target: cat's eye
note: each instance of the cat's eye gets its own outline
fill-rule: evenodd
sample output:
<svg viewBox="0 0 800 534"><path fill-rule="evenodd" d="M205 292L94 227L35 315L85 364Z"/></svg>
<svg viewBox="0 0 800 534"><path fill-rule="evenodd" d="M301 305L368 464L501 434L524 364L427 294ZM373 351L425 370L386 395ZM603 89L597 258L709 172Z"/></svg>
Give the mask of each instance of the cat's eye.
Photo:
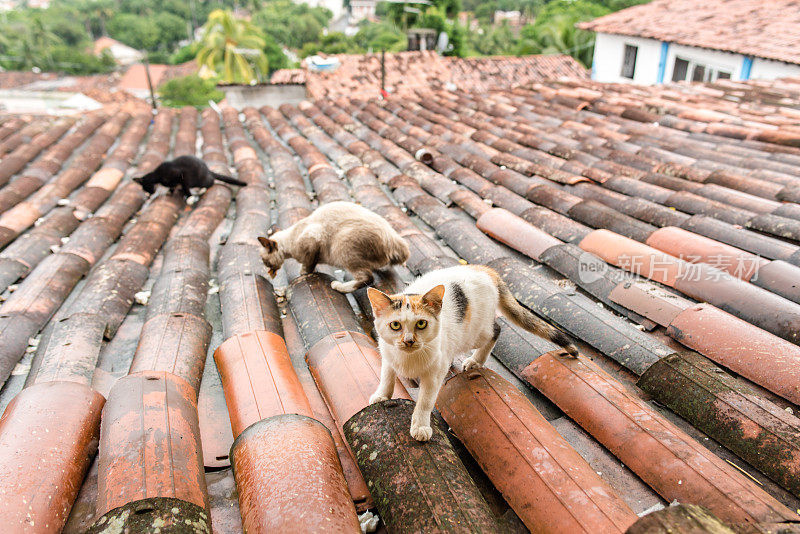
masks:
<svg viewBox="0 0 800 534"><path fill-rule="evenodd" d="M428 322L425 320L418 320L416 324L417 329L425 329L427 326Z"/></svg>
<svg viewBox="0 0 800 534"><path fill-rule="evenodd" d="M401 324L397 321L393 321L389 323L389 327L393 330L398 331L396 330L400 330L401 326Z"/></svg>

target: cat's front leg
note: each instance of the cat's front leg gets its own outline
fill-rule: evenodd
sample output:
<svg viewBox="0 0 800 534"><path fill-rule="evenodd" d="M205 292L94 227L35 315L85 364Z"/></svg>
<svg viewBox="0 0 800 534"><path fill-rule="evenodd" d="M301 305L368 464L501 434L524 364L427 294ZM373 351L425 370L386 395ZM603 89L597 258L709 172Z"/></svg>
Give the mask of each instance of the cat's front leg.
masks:
<svg viewBox="0 0 800 534"><path fill-rule="evenodd" d="M447 369L442 373L434 369L429 375L420 378L419 396L411 419L410 433L413 438L419 441L429 441L433 432L430 423L431 413L433 409Z"/></svg>
<svg viewBox="0 0 800 534"><path fill-rule="evenodd" d="M388 363L384 356L381 363L381 376L379 385L374 394L369 399L369 404L373 404L379 402L390 399L393 393L396 379L396 372L389 362Z"/></svg>

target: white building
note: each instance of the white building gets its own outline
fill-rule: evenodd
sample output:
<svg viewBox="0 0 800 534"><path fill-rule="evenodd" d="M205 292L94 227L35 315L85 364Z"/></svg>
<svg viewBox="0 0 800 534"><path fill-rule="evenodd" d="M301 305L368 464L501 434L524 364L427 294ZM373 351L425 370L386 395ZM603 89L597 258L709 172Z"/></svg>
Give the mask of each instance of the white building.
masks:
<svg viewBox="0 0 800 534"><path fill-rule="evenodd" d="M365 19L371 19L375 17L377 5L377 0L350 0L350 23L353 24Z"/></svg>
<svg viewBox="0 0 800 534"><path fill-rule="evenodd" d="M338 19L344 12L344 5L343 0L293 0L297 3L303 3L313 7L321 7L326 8L333 13L333 20Z"/></svg>
<svg viewBox="0 0 800 534"><path fill-rule="evenodd" d="M104 50L108 50L117 63L121 65L129 65L140 62L144 57L144 53L104 35L95 41L93 47L93 53L99 56Z"/></svg>
<svg viewBox="0 0 800 534"><path fill-rule="evenodd" d="M770 79L800 75L800 10L794 0L709 0L702 2L694 0L655 0L651 3L633 7L578 25L577 27L597 32L591 78L604 82L630 82L644 84L683 81L712 81L722 78L745 80L753 78Z"/></svg>

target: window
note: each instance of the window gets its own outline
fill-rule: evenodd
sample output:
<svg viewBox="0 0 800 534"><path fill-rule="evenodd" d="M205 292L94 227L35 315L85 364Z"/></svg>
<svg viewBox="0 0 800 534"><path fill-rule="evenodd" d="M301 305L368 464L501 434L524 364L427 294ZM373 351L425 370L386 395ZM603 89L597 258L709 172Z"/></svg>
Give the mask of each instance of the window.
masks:
<svg viewBox="0 0 800 534"><path fill-rule="evenodd" d="M672 80L673 82L685 80L688 71L689 61L676 57L673 70Z"/></svg>
<svg viewBox="0 0 800 534"><path fill-rule="evenodd" d="M711 66L698 63L694 61L678 57L676 57L673 68L672 79L673 82L690 80L696 82L711 82L717 79L731 79L731 71Z"/></svg>
<svg viewBox="0 0 800 534"><path fill-rule="evenodd" d="M621 74L622 77L633 79L634 77L635 67L638 48L639 47L625 44L624 56Z"/></svg>

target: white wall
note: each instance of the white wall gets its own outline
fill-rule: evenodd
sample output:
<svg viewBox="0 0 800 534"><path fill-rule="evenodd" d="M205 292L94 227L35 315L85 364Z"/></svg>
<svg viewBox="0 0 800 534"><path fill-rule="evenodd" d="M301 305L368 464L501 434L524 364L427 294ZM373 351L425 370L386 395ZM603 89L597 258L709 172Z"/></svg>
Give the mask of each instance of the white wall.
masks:
<svg viewBox="0 0 800 534"><path fill-rule="evenodd" d="M253 86L244 86L240 85L230 86L217 86L225 95L226 103L237 110L250 106L258 108L267 105L276 108L285 103L295 105L307 99L305 86L292 84L280 85L269 85L264 84Z"/></svg>
<svg viewBox="0 0 800 534"><path fill-rule="evenodd" d="M653 84L657 82L658 65L661 52L661 43L653 39L598 33L595 46L592 73L593 79L604 82L614 82L648 84ZM620 76L624 57L625 44L639 47L638 48L633 80Z"/></svg>
<svg viewBox="0 0 800 534"><path fill-rule="evenodd" d="M603 82L613 82L647 84L654 84L658 82L658 68L662 46L660 41L645 38L597 33L592 70L592 79ZM671 81L676 56L719 70L730 72L732 80L741 80L744 61L744 55L670 43L668 48L663 82L667 83ZM800 76L800 65L791 64L758 58L754 58L750 74L750 79L772 79L790 76ZM626 44L638 46L634 80L620 76L624 57L624 49Z"/></svg>
<svg viewBox="0 0 800 534"><path fill-rule="evenodd" d="M667 83L672 80L673 69L676 56L719 70L723 70L731 73L732 79L737 80L741 79L742 67L745 59L743 55L682 45L671 43L668 50L666 68L663 82Z"/></svg>
<svg viewBox="0 0 800 534"><path fill-rule="evenodd" d="M800 65L758 58L754 58L750 78L767 79L774 79L783 77L800 76Z"/></svg>

